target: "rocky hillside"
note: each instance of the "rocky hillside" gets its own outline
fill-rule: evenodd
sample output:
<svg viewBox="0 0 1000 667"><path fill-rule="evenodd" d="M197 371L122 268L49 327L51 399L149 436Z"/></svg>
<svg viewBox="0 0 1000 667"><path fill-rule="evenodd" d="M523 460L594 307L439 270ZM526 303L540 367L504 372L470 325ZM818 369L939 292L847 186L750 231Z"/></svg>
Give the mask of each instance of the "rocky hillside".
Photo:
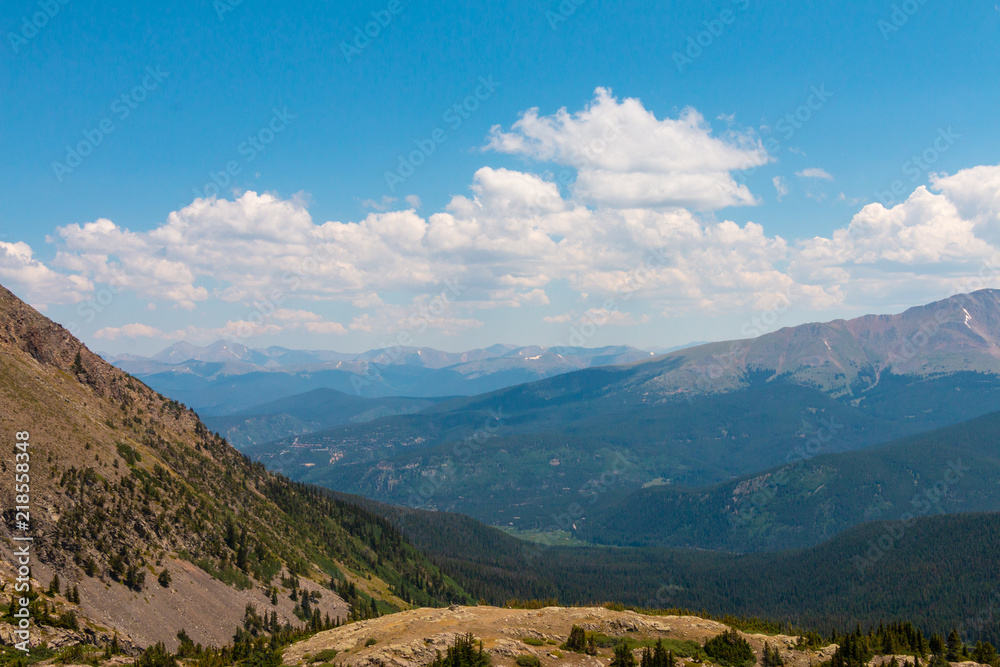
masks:
<svg viewBox="0 0 1000 667"><path fill-rule="evenodd" d="M789 327L751 339L707 344L679 351L653 361L638 364L633 390L657 395L725 390L738 386L747 371L762 369L776 375L787 375L796 382L820 388L836 396L848 395L857 396L878 383L883 373L890 372L899 375L928 375L966 371L1000 373L1000 290L987 289L968 294L961 294L893 315L868 315L857 318Z"/></svg>
<svg viewBox="0 0 1000 667"><path fill-rule="evenodd" d="M609 646L599 647L595 656L560 649L574 625L612 639L626 638L637 644L663 638L679 658L679 665L691 664L698 658L697 651L704 641L730 629L721 623L692 616L647 616L629 611L615 611L602 607L549 607L535 610L507 609L486 606L464 607L455 605L447 609L417 609L324 632L289 647L283 654L284 665L297 666L315 663L317 657L351 667L420 667L433 661L439 651L443 654L456 637L470 632L482 642L494 665L514 665L518 656L533 655L544 665L573 665L604 666L610 662L614 650ZM760 656L765 640L780 650L787 667L806 667L829 659L836 645L816 650L794 650L796 637L743 634Z"/></svg>
<svg viewBox="0 0 1000 667"><path fill-rule="evenodd" d="M0 499L4 508L1 587L11 590L14 517L15 432L30 432L30 535L34 538L32 570L34 590L47 589L57 574L61 585L33 604L53 608L52 620L73 612L81 619L78 637L106 638L114 634L141 647L159 640L174 647L178 630L185 629L193 641L209 645L226 644L244 621L248 605L281 623L301 624L303 593L311 595L308 611L333 618L357 615L465 599L464 593L439 573L385 521L347 503L335 501L253 464L202 424L191 410L162 396L91 352L70 334L0 287L0 429L6 443L0 463ZM347 601L329 589L331 581L352 593Z"/></svg>

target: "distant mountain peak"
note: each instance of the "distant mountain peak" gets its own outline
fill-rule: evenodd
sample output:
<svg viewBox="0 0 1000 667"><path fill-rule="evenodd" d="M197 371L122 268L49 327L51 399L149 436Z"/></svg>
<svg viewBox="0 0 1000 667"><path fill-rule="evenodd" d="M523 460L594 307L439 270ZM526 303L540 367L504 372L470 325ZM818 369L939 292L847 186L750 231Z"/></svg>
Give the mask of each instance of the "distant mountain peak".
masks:
<svg viewBox="0 0 1000 667"><path fill-rule="evenodd" d="M834 395L857 394L878 383L882 373L930 375L960 371L976 371L1000 374L1000 290L984 289L968 294L959 294L893 315L866 315L848 320L840 319L788 327L750 339L711 343L679 350L647 362L647 388L655 387L659 394L724 391L739 386L748 371L770 371L774 376L787 375L794 381L823 389Z"/></svg>

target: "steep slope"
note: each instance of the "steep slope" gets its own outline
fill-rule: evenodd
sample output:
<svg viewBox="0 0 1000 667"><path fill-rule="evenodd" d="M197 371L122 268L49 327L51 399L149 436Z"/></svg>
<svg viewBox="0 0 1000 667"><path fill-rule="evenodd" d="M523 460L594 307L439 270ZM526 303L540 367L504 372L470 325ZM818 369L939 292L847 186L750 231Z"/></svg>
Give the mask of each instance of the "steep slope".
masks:
<svg viewBox="0 0 1000 667"><path fill-rule="evenodd" d="M361 509L293 483L250 462L204 426L193 412L163 397L95 355L72 336L0 287L0 427L7 441L0 472L8 481L2 485L4 586L10 584L15 515L14 474L30 467L30 536L34 538L32 570L36 592L58 574L65 587L53 599L60 611L78 611L87 626L106 637L113 631L141 646L160 640L175 646L177 630L185 628L194 641L216 645L229 642L248 605L299 625L289 587L317 593L313 602L323 615L346 617L349 602L367 608L374 597L383 611L407 605L393 591L422 604L465 599L463 592L444 578L385 521ZM353 582L362 596L344 601L326 587L332 578ZM27 462L13 446L18 433L30 433ZM80 603L69 602L70 584L79 590Z"/></svg>

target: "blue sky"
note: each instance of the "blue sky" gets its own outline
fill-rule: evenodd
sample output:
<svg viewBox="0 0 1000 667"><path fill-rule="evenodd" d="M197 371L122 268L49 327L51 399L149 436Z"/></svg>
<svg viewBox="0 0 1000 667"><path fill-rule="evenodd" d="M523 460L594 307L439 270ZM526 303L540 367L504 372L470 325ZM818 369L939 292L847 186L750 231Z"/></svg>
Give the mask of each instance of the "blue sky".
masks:
<svg viewBox="0 0 1000 667"><path fill-rule="evenodd" d="M0 63L0 282L101 350L147 352L184 338L200 343L228 335L247 344L361 350L405 340L450 350L510 343L662 346L760 333L767 327L900 309L978 287L997 286L1000 231L998 9L994 2L765 3L748 0L684 4L582 1L465 3L201 1L144 4L4 1Z"/></svg>

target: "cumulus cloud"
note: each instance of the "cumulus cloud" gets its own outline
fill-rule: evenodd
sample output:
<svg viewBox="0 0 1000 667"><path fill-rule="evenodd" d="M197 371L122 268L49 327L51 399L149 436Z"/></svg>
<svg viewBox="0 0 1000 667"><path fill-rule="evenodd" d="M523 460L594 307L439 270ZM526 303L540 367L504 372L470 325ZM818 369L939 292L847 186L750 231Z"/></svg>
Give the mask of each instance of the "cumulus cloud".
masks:
<svg viewBox="0 0 1000 667"><path fill-rule="evenodd" d="M904 293L941 294L996 259L1000 240L1000 166L977 167L949 175L934 175L897 206L867 205L829 236L788 241L755 222L739 224L697 210L755 201L748 190L732 181L732 171L765 164L768 158L753 135L731 132L716 136L696 111L687 108L676 118L659 119L635 99L619 100L601 88L584 110L541 116L537 109L527 111L507 132L495 127L488 143L493 150L575 169L576 181L563 181L560 175L485 166L475 172L466 192L453 197L443 209L421 216L417 198L406 197L410 209L373 210L357 221L314 221L303 198L248 191L230 199L199 198L148 231L135 231L106 219L60 226L50 238L57 251L51 269L35 259L27 244L0 243L0 279L19 281L36 303L74 303L92 294L97 284L113 285L147 302L190 309L219 300L248 306L269 298L280 302L263 317L232 320L220 326L153 333L128 325L103 329L101 337L185 337L199 340L297 331L321 335L433 331L451 335L484 326L476 312L493 308L545 308L567 288L587 302L570 316L565 300L554 313L540 313L547 324L573 322L587 306L598 307L607 300L643 299L651 313L724 313L788 299L801 309L880 304ZM341 322L327 320L308 304L333 301L348 312ZM800 177L827 180L829 173L815 167L797 172ZM772 181L779 198L788 192L788 181L778 176ZM610 322L626 311L605 308Z"/></svg>
<svg viewBox="0 0 1000 667"><path fill-rule="evenodd" d="M868 204L843 228L836 230L829 238L819 237L799 242L788 272L802 282L817 284L841 283L853 292L853 299L861 300L862 295L890 297L902 293L920 292L930 294L977 289L1000 279L995 267L1000 266L1000 250L996 244L1000 217L1000 165L963 170L952 176L934 175L929 186L919 186L904 202L888 208L878 203Z"/></svg>
<svg viewBox="0 0 1000 667"><path fill-rule="evenodd" d="M537 108L528 109L507 133L497 126L492 129L488 149L554 163L576 169L573 191L580 200L593 204L617 207L682 207L706 210L757 203L748 188L732 179L731 172L761 166L771 160L758 139L750 133L730 131L721 136L713 136L711 128L700 113L690 107L683 109L677 119L658 119L637 99L629 98L619 101L607 89L597 88L593 101L584 110L571 114L564 108L549 116L540 116Z"/></svg>
<svg viewBox="0 0 1000 667"><path fill-rule="evenodd" d="M441 321L440 328L452 331L481 325L471 312L483 308L548 305L547 284L561 279L579 292L603 294L627 291L700 308L716 299L738 303L748 292L784 290L790 279L774 266L786 257L788 243L779 237L767 237L759 224L705 223L689 210L591 208L561 197L555 184L537 175L503 169L482 168L475 174L469 196L455 196L445 210L424 219L411 210L369 214L359 222L315 224L301 201L248 192L234 200L201 199L168 217L166 224L147 232L132 232L105 220L59 228L56 236L61 266L80 271L84 280L106 281L137 292L141 297L188 307L210 297L249 305L276 292L305 299L341 301L377 313L386 311L380 292L435 294L451 283L462 287L448 298L466 304L463 316ZM348 326L361 332L375 325L361 316ZM285 312L267 319L272 326L290 327ZM394 319L379 315L379 329L395 327ZM328 333L340 330L333 324L323 327Z"/></svg>
<svg viewBox="0 0 1000 667"><path fill-rule="evenodd" d="M34 252L28 244L21 242L14 243L0 242L0 279L4 284L21 288L25 297L38 307L43 308L50 304L68 304L80 302L93 290L93 283L85 276L61 273L53 270L40 261L34 258Z"/></svg>

